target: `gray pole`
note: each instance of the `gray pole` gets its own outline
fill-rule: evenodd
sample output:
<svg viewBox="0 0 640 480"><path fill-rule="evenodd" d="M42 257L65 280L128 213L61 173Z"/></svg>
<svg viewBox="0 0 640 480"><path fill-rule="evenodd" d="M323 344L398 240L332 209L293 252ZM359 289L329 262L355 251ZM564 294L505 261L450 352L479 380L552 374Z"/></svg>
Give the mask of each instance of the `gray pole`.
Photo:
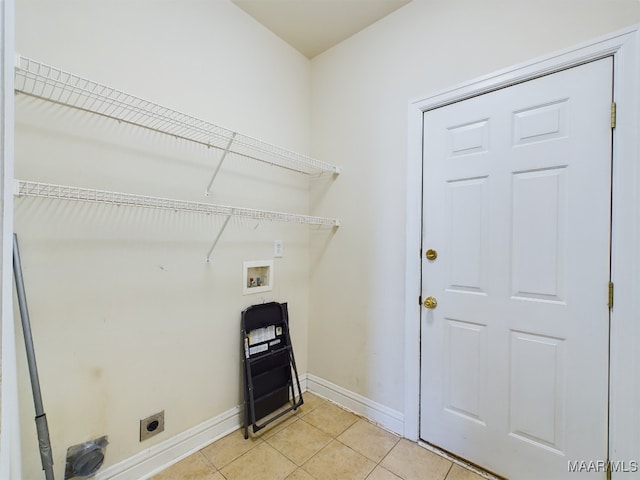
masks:
<svg viewBox="0 0 640 480"><path fill-rule="evenodd" d="M35 419L41 459L42 464L46 480L54 480L52 452L47 421L43 406L35 355L30 322L25 293L17 239L17 235L14 232L13 241L13 267L18 301L21 318L28 364L36 414Z"/></svg>

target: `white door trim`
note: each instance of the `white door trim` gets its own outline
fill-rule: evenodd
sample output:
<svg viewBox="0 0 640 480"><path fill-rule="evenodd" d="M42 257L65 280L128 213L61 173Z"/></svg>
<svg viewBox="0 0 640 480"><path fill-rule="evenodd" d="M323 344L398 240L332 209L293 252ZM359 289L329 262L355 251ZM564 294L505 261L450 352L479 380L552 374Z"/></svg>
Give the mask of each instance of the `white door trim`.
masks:
<svg viewBox="0 0 640 480"><path fill-rule="evenodd" d="M15 43L15 0L0 1L0 87L2 91L0 101L0 153L2 165L0 169L0 230L2 234L2 244L0 256L1 276L0 313L1 311L0 328L1 335L0 360L2 374L0 380L1 427L0 432L0 478L14 479L21 478L21 442L19 416L16 347L16 335L13 308L13 270L12 266L14 221L13 207L14 157L14 89Z"/></svg>
<svg viewBox="0 0 640 480"><path fill-rule="evenodd" d="M420 347L420 306L418 302L420 291L421 260L419 256L421 242L422 200L422 131L423 113L431 109L607 56L614 55L614 98L618 105L617 126L614 131L613 176L612 253L612 279L615 284L615 304L611 317L612 327L611 331L610 444L610 456L613 461L640 461L636 454L640 448L640 398L640 356L636 346L640 333L640 301L636 300L640 287L640 248L639 244L640 212L638 193L640 189L640 169L635 168L639 161L640 138L637 134L640 129L640 98L637 87L640 82L640 43L639 26L636 25L559 52L517 65L411 102L409 106L408 132L406 256L405 339L405 369L404 436L417 441L419 435Z"/></svg>

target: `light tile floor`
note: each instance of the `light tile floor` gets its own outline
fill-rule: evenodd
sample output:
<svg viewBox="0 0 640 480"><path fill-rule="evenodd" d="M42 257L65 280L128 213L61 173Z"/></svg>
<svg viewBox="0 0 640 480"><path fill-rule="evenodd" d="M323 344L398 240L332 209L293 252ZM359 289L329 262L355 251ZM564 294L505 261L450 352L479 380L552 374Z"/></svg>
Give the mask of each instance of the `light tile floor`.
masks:
<svg viewBox="0 0 640 480"><path fill-rule="evenodd" d="M481 476L427 450L414 443L381 429L368 421L310 393L304 393L304 403L295 414L287 415L245 440L242 428L219 440L154 476L152 480L367 480L483 480Z"/></svg>

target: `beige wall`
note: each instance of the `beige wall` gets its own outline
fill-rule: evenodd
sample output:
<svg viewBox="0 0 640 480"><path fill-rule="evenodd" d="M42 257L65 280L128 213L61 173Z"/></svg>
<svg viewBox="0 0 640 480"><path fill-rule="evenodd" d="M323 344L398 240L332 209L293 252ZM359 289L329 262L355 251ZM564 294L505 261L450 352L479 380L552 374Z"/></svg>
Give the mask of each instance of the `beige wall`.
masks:
<svg viewBox="0 0 640 480"><path fill-rule="evenodd" d="M268 300L289 301L294 346L300 372L306 372L308 305L308 226L231 220L208 265L203 261L224 218L191 214L35 199L16 199L15 216L43 395L53 443L56 476L62 478L67 447L105 434L109 436L106 466L118 463L147 448L233 408L241 403L240 349L240 311L248 306ZM27 57L49 63L212 122L302 153L309 153L309 61L228 1L112 1L106 2L18 0L17 5L17 51ZM243 159L227 159L214 185L212 197L203 196L220 152L19 95L16 99L16 178L273 210L308 213L308 181L305 177ZM23 346L18 345L24 479L36 479L42 475L37 451L31 394ZM273 259L273 240L284 240L284 257L275 259L274 292L242 296L242 261ZM141 444L138 440L138 420L165 409L165 432Z"/></svg>
<svg viewBox="0 0 640 480"><path fill-rule="evenodd" d="M289 302L299 371L311 373L397 411L403 411L406 151L409 100L640 21L639 1L533 0L525 1L417 0L310 62L226 1L117 1L105 2L22 0L17 1L17 51L242 132L302 152L344 167L339 178L313 180L310 197L304 178L244 161L226 164L209 201L339 217L343 224L335 234L294 226L231 222L208 266L202 260L223 219L192 215L18 198L16 218L45 404L52 434L57 475L61 475L66 447L107 433L109 466L240 404L238 327L240 310L253 303L272 299ZM17 98L16 177L200 201L218 154L141 130L21 97ZM241 261L271 258L275 239L284 239L285 258L275 260L276 287L273 293L256 298L241 296ZM39 478L32 405L24 359L19 370L25 478ZM141 445L137 439L138 419L165 408L167 432Z"/></svg>
<svg viewBox="0 0 640 480"><path fill-rule="evenodd" d="M312 208L318 215L331 213L342 218L343 225L329 246L314 241L311 255L309 372L399 412L403 411L405 263L407 120L410 101L512 65L564 48L637 22L640 18L640 3L636 0L606 1L551 0L539 1L415 0L403 8L312 61L312 154L344 166L344 172L328 190L315 186L312 192Z"/></svg>

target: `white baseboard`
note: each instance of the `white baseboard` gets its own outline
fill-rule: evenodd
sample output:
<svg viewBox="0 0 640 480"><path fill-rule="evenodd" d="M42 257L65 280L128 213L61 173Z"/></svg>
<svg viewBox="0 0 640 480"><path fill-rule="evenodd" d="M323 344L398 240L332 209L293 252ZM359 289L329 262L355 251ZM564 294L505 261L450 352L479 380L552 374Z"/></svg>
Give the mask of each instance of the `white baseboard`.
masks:
<svg viewBox="0 0 640 480"><path fill-rule="evenodd" d="M167 440L151 447L117 464L107 467L96 475L96 480L144 480L152 476L241 427L243 422L241 406L237 406ZM299 377L302 392L309 391L367 418L388 430L402 435L404 424L402 414L355 393L310 374L304 374Z"/></svg>
<svg viewBox="0 0 640 480"><path fill-rule="evenodd" d="M311 374L307 374L306 382L308 391L319 395L345 408L365 417L373 422L390 431L403 436L404 428L404 417L402 413L380 404L358 394Z"/></svg>
<svg viewBox="0 0 640 480"><path fill-rule="evenodd" d="M98 480L143 480L152 476L241 427L243 425L242 406L237 406L192 428L185 431L159 444L153 446L117 464L108 467L98 473L94 479ZM307 381L306 374L299 376L301 391L305 392L307 388Z"/></svg>
<svg viewBox="0 0 640 480"><path fill-rule="evenodd" d="M159 444L153 446L119 463L106 468L96 475L96 480L139 480L146 479L165 469L169 466L194 453L220 438L238 429L242 423L241 411L240 407L235 407L227 411L177 435Z"/></svg>

